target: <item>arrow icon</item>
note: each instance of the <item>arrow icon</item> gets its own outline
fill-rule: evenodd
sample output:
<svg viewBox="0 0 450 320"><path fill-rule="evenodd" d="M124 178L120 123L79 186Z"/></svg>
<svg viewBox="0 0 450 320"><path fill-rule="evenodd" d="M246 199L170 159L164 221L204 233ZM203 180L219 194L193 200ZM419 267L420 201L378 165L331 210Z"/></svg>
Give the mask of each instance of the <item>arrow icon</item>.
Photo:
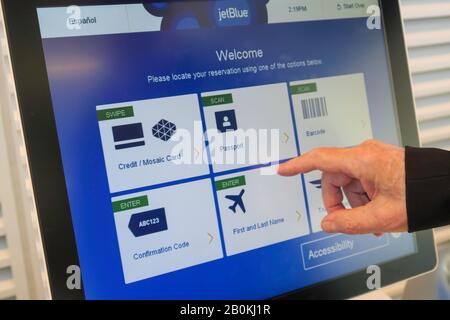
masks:
<svg viewBox="0 0 450 320"><path fill-rule="evenodd" d="M298 211L296 211L297 216L297 220L299 223L302 218L302 214Z"/></svg>
<svg viewBox="0 0 450 320"><path fill-rule="evenodd" d="M290 138L288 134L285 132L283 134L283 142L286 143L288 142Z"/></svg>
<svg viewBox="0 0 450 320"><path fill-rule="evenodd" d="M212 236L209 232L207 233L210 239L209 244L211 244L214 240L215 239L213 235Z"/></svg>

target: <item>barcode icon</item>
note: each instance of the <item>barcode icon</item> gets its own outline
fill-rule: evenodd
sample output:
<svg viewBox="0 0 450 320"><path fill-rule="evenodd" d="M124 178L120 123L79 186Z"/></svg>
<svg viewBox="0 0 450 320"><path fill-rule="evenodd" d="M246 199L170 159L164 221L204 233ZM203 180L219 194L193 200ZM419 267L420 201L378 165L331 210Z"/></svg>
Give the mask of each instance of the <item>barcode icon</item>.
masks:
<svg viewBox="0 0 450 320"><path fill-rule="evenodd" d="M323 117L328 116L327 103L325 97L315 97L317 98L312 98L301 100L301 105L304 119L309 119Z"/></svg>

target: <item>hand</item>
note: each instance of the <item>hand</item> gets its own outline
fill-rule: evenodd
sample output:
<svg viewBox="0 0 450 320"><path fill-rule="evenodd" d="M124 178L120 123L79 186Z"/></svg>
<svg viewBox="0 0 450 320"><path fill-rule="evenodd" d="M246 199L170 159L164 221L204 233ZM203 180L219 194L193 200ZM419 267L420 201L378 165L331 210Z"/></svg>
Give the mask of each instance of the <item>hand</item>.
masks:
<svg viewBox="0 0 450 320"><path fill-rule="evenodd" d="M390 145L374 140L370 140L354 148L321 148L313 150L280 166L279 174L283 176L291 176L316 170L322 171L322 187L323 199L328 215L322 220L322 227L325 232L332 233L360 234L373 233L380 236L385 232L403 232L408 230L405 191L405 152L403 148ZM346 209L342 204L344 193L353 209Z"/></svg>

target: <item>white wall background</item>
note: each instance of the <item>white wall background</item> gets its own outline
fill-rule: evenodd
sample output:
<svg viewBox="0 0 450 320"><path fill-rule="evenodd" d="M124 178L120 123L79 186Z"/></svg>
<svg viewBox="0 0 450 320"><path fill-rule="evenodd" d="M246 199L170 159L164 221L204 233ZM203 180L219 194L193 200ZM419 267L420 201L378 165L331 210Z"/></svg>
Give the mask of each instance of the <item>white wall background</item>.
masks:
<svg viewBox="0 0 450 320"><path fill-rule="evenodd" d="M0 54L0 163L2 181L0 187L0 299L23 298L44 298L48 296L48 289L41 280L45 277L45 268L39 258L39 250L38 231L35 224L35 209L30 203L31 192L29 174L26 167L23 140L20 135L16 100L11 89L12 81L6 42L2 39ZM410 56L410 62L421 132L422 143L428 147L434 146L450 150L450 0L402 0L407 40ZM450 241L450 227L437 231L437 242L442 243ZM398 285L389 289L392 294L398 295L404 286ZM6 154L6 141L13 145ZM2 26L0 34L5 33Z"/></svg>
<svg viewBox="0 0 450 320"><path fill-rule="evenodd" d="M43 253L38 226L36 210L34 205L31 181L27 163L18 107L9 55L8 45L4 27L2 12L0 3L0 299L44 299L49 297L49 291L45 263L43 259Z"/></svg>
<svg viewBox="0 0 450 320"><path fill-rule="evenodd" d="M416 100L418 118L420 122L421 139L424 146L434 146L450 150L450 0L402 0L406 34L410 57L410 63Z"/></svg>

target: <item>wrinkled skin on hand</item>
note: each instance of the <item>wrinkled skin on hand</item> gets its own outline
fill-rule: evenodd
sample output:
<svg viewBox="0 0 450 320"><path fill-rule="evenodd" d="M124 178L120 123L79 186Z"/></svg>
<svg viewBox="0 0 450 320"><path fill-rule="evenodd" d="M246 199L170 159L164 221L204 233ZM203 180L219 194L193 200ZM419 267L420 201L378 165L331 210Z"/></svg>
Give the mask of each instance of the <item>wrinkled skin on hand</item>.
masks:
<svg viewBox="0 0 450 320"><path fill-rule="evenodd" d="M369 140L354 148L317 148L280 166L279 174L283 176L291 176L316 170L322 171L322 184L323 200L328 214L321 223L324 231L330 233L363 234L373 233L377 235L381 235L386 232L404 232L408 230L407 220L405 178L405 149L390 145L374 140ZM342 203L345 194L352 208L347 210Z"/></svg>

